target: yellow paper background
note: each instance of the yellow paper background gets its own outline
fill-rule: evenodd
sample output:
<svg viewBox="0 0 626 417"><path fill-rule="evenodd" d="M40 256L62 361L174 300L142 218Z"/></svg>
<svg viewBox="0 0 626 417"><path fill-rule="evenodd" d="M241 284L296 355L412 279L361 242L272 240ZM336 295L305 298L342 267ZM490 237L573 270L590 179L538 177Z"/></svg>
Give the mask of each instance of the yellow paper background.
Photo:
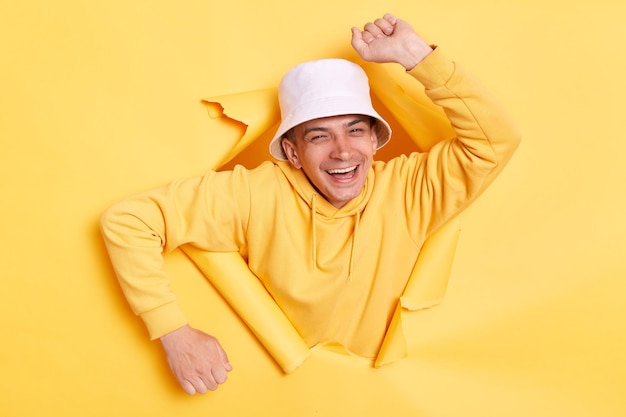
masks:
<svg viewBox="0 0 626 417"><path fill-rule="evenodd" d="M462 1L426 2L324 1L302 4L294 2L220 2L77 1L38 2L26 0L0 6L0 107L1 273L0 414L8 416L53 415L76 416L246 415L263 416L529 416L620 416L626 414L626 219L626 197L623 130L626 62L625 1ZM318 348L293 374L285 375L242 322L180 251L166 258L180 302L193 325L215 334L226 348L235 368L227 384L214 393L189 399L173 382L158 343L149 342L142 324L132 316L115 281L95 224L100 211L123 196L184 176L195 175L216 163L216 147L242 129L211 121L201 98L274 87L285 70L300 61L331 56L354 57L349 48L349 29L389 10L411 21L420 33L477 75L500 97L524 131L523 145L499 179L463 216L462 229L446 297L441 306L403 317L410 358L376 369L359 359Z"/></svg>

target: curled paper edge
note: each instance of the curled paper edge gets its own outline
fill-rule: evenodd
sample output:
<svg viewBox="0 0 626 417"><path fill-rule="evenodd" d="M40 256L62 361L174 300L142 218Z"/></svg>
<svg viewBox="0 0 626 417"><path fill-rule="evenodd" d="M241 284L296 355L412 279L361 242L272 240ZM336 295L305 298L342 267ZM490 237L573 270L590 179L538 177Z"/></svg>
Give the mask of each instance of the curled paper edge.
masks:
<svg viewBox="0 0 626 417"><path fill-rule="evenodd" d="M405 311L415 311L436 306L443 300L446 292L460 233L460 220L458 216L445 224L426 240L422 248L403 294L398 302L377 357L374 363L374 367L380 367L407 356L407 345L402 323L402 316Z"/></svg>
<svg viewBox="0 0 626 417"><path fill-rule="evenodd" d="M255 275L251 272L243 258L237 252L209 252L201 250L189 245L185 245L181 249L198 267L220 294L230 305L249 328L285 373L290 373L303 363L310 354L310 350L296 330Z"/></svg>
<svg viewBox="0 0 626 417"><path fill-rule="evenodd" d="M244 321L274 359L286 373L293 372L312 352L252 272L239 254L210 253L186 246L183 251L189 256ZM448 222L425 242L406 287L396 307L374 365L378 367L407 356L407 348L402 323L403 310L412 311L436 306L444 298L460 231L458 217ZM367 65L363 66L368 74L373 92L400 123L420 149L427 150L436 142L450 136L452 131L446 118L423 94L416 94L415 86L409 84L405 75L394 74L383 65ZM221 159L217 167L224 165L268 130L280 122L280 112L276 97L277 90L272 88L250 92L211 97L203 99L211 118L225 117L247 127L245 132ZM423 123L415 123L416 111L428 114ZM405 93L407 89L412 90L410 94Z"/></svg>
<svg viewBox="0 0 626 417"><path fill-rule="evenodd" d="M280 112L277 100L277 88L272 88L253 91L203 98L202 102L206 107L210 118L214 119L225 118L245 126L245 130L242 136L236 140L228 152L220 157L216 168L223 166L238 155L244 149L270 129L277 125L280 120Z"/></svg>

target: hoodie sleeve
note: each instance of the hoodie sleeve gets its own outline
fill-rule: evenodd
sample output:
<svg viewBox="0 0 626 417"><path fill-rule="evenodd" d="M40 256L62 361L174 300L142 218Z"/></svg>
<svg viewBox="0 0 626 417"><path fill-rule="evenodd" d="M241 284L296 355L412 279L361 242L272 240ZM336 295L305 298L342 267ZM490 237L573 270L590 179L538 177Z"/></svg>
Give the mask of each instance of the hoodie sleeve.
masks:
<svg viewBox="0 0 626 417"><path fill-rule="evenodd" d="M140 316L146 325L151 338L155 339L184 325L188 322L176 301L175 295L170 289L170 279L165 271L163 253L170 251L183 244L191 244L202 249L217 251L240 251L244 244L244 228L247 222L248 202L247 178L242 168L228 173L210 172L203 177L175 181L167 186L130 197L112 206L100 216L100 226L110 259L123 291L134 313Z"/></svg>
<svg viewBox="0 0 626 417"><path fill-rule="evenodd" d="M493 96L477 81L454 62L447 59L437 47L430 55L408 73L424 85L426 95L437 105L442 107L455 133L455 138L435 144L427 154L421 155L410 184L407 204L420 214L409 221L415 221L411 228L426 237L445 222L465 208L485 190L507 163L520 143L520 134L506 112Z"/></svg>

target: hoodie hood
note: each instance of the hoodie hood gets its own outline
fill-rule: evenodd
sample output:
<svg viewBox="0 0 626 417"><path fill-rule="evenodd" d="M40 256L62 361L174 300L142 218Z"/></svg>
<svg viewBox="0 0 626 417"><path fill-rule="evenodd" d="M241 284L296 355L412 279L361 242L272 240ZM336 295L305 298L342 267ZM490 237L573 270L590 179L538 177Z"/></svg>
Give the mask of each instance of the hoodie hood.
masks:
<svg viewBox="0 0 626 417"><path fill-rule="evenodd" d="M373 171L370 167L363 189L359 195L340 208L334 207L310 182L302 170L292 166L290 162L281 161L276 163L298 195L308 206L311 211L312 260L315 269L318 264L317 257L317 221L318 217L325 219L338 219L348 217L354 217L355 221L352 233L352 242L348 268L348 278L351 282L353 272L355 252L358 244L358 234L361 215L367 204L372 193L374 182L374 176Z"/></svg>
<svg viewBox="0 0 626 417"><path fill-rule="evenodd" d="M374 176L371 167L368 173L364 188L359 195L340 208L336 208L329 202L320 193L310 182L302 170L292 166L290 162L284 161L275 162L297 193L307 204L312 210L315 204L315 213L326 218L340 218L349 216L353 216L363 211L368 202L372 192L374 183Z"/></svg>

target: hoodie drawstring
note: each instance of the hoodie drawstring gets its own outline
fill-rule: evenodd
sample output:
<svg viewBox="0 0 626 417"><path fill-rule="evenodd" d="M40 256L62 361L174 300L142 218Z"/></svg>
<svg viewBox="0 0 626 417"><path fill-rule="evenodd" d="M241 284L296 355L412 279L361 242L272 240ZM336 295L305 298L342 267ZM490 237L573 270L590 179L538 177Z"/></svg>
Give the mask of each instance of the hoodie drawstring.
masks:
<svg viewBox="0 0 626 417"><path fill-rule="evenodd" d="M357 243L359 226L361 213L357 211L356 218L351 249L349 265L349 281L352 282L353 272L354 259L356 250L356 245Z"/></svg>
<svg viewBox="0 0 626 417"><path fill-rule="evenodd" d="M312 201L311 205L312 213L312 256L314 271L318 270L317 269L317 256L316 221L316 216L317 218L316 209L316 200L317 194L313 193L312 196Z"/></svg>

